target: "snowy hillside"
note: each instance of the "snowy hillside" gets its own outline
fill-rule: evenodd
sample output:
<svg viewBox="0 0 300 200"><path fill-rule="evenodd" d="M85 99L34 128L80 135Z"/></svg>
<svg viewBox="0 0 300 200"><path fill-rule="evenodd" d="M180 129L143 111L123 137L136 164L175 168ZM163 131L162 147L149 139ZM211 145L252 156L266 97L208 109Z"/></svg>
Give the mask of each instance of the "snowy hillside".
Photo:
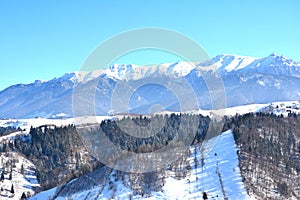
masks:
<svg viewBox="0 0 300 200"><path fill-rule="evenodd" d="M214 117L215 116L229 116L231 117L237 115L241 115L249 113L255 113L260 112L278 115L282 115L286 117L290 114L300 114L300 101L285 101L281 102L276 102L261 104L250 104L238 106L235 106L222 109L212 110L201 110L203 109L187 111L182 113L199 114L200 114L204 116ZM156 114L170 114L173 112L164 111L166 112L160 112Z"/></svg>
<svg viewBox="0 0 300 200"><path fill-rule="evenodd" d="M227 131L216 137L204 143L202 147L198 146L192 146L190 150L192 154L189 159L190 165L192 167L191 174L183 180L177 180L171 176L167 180L162 192L156 194L159 198L170 199L200 199L205 191L208 194L209 198L216 199L223 199L227 198L232 199L249 199L249 198L244 188L238 166L238 161L236 153L237 150L235 144L231 131Z"/></svg>
<svg viewBox="0 0 300 200"><path fill-rule="evenodd" d="M7 152L9 153L4 153L0 155L0 175L4 171L4 180L0 182L1 191L0 192L0 200L19 200L23 193L28 197L33 195L39 191L40 187L35 174L35 167L31 162L20 155L16 153L12 152ZM10 181L10 169L12 169L11 177ZM12 186L13 188L13 194L12 191Z"/></svg>
<svg viewBox="0 0 300 200"><path fill-rule="evenodd" d="M245 199L250 198L246 194L239 172L236 152L237 152L231 132L229 131L206 142L201 146L191 146L186 164L191 167L186 177L178 179L174 171L168 169L163 173L164 179L164 184L159 191L154 190L151 194L151 198L170 199L191 199L201 197L203 191L207 192L210 197L215 197L215 199L223 199L224 195L232 199ZM3 199L9 199L13 195L10 191L12 183L15 191L14 198L17 199L24 192L28 197L38 191L39 186L34 173L35 166L21 155L14 152L1 153L0 166L7 166L7 162L14 160L15 166L13 169L13 179L9 181L9 167L5 167L5 180L0 185L5 189L1 192ZM43 118L25 119L10 119L0 120L0 127L10 127L21 128L11 133L0 136L0 144L8 143L16 138L20 139L24 135L28 135L30 127L38 127L44 125L59 127L74 124L82 126L95 123L100 123L102 120L116 118L123 119L123 115L117 116L109 116L87 117L60 119L47 119ZM279 115L287 116L294 113L300 114L300 101L289 101L287 102L276 102L265 104L252 104L228 108L224 110L198 110L188 111L187 114L201 114L205 116L227 115L232 116L245 114L251 112L259 112L272 113ZM117 171L112 171L105 168L107 173L109 172L108 179L101 183L93 181L93 189L87 188L72 195L72 199L83 199L88 196L90 198L95 197L108 199L112 196L126 197L131 196L137 199L142 198L138 194L134 194L131 187L123 181L115 180ZM59 187L41 193L31 199L46 199L63 189ZM172 112L165 111L156 114L170 115ZM66 189L71 182L76 185L76 179L68 183ZM24 168L24 173L21 173L21 167L22 163ZM129 179L125 174L123 180ZM63 191L60 195L68 193ZM134 115L126 115L130 117L134 117ZM79 177L78 181L82 181Z"/></svg>
<svg viewBox="0 0 300 200"><path fill-rule="evenodd" d="M210 111L215 114L220 114L229 116L233 116L237 114L242 115L248 113L264 112L265 113L272 113L276 115L282 115L286 117L287 116L294 113L296 114L300 114L300 101L288 101L284 102L276 102L264 104L250 104L241 106L231 107L224 109L220 110L216 110Z"/></svg>
<svg viewBox="0 0 300 200"><path fill-rule="evenodd" d="M16 145L14 141L17 140L30 140L30 137L28 137L31 127L38 127L47 125L48 127L55 126L60 127L70 125L68 124L85 125L91 123L99 123L105 119L109 119L112 117L106 116L99 116L95 117L86 117L63 119L47 119L43 118L25 119L10 119L0 120L0 127L8 127L7 128L11 127L16 129L8 133L3 134L5 135L0 134L0 177L4 173L4 180L0 180L0 200L19 200L23 194L27 197L31 196L40 191L41 187L37 180L35 172L36 167L34 165L31 161L25 158L25 155L14 150ZM12 194L11 188L13 187L14 192Z"/></svg>
<svg viewBox="0 0 300 200"><path fill-rule="evenodd" d="M54 126L59 127L71 125L83 126L89 124L101 123L104 119L110 119L113 117L109 116L87 116L83 117L74 118L62 119L48 119L44 118L22 119L8 119L0 120L0 127L13 127L22 129L20 131L16 131L6 135L2 136L0 136L0 142L6 142L14 139L18 136L24 136L28 135L31 127L38 127L46 125L49 126Z"/></svg>
<svg viewBox="0 0 300 200"><path fill-rule="evenodd" d="M204 143L202 147L198 146L191 146L188 162L191 167L191 169L185 178L179 179L177 178L173 171L167 170L164 176L164 185L161 190L162 191L153 192L145 198L140 195L135 195L131 188L123 181L116 179L116 171L112 170L107 180L92 187L84 190L70 193L66 195L60 195L72 185L74 186L78 180L80 184L80 178L71 181L62 187L55 188L38 194L29 199L31 200L48 199L56 198L54 199L120 199L118 198L127 199L197 199L201 199L204 191L208 194L209 199L222 199L226 198L231 199L251 199L247 194L243 184L238 165L237 151L231 131L227 131L216 137ZM97 182L97 180L102 175L98 173L97 177L89 177L93 183L93 181Z"/></svg>
<svg viewBox="0 0 300 200"><path fill-rule="evenodd" d="M190 86L198 102L199 109L212 109L210 95L212 91L208 91L206 83L205 76L211 76L216 69L221 76L224 87L214 89L219 90L224 90L226 96L222 97L226 102L226 107L257 103L262 104L270 102L281 101L300 100L300 63L275 54L272 54L264 58L256 58L234 55L220 55L202 63L193 63L181 62L171 63L149 66L138 66L131 64L115 64L105 70L100 70L89 72L83 72L69 73L59 78L55 78L49 81L35 81L34 83L25 85L21 84L12 86L0 92L0 118L32 118L36 117L57 118L67 118L74 117L74 108L79 105L84 105L86 102L86 97L91 95L91 91L95 93L95 109L94 111L96 115L106 115L124 111L113 107L112 102L113 96L117 86L123 85L123 94L118 91L118 96L126 96L126 91L131 91L134 86L139 86L130 96L128 104L128 112L144 114L151 113L153 105L161 105L165 111L181 111L181 106L176 98L181 95L175 94L165 87L167 82L179 82L185 80ZM73 96L74 88L81 96ZM87 109L81 108L77 108L80 109L84 111Z"/></svg>

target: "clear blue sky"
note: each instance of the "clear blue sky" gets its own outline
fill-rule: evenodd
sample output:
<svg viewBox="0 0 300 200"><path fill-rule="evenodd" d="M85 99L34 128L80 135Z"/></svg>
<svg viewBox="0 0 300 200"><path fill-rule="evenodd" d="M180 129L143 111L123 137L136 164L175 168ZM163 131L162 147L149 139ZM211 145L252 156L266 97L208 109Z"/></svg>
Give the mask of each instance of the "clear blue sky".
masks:
<svg viewBox="0 0 300 200"><path fill-rule="evenodd" d="M88 1L61 1L55 0L42 1L0 0L0 65L1 69L0 78L0 90L17 83L29 83L37 79L48 80L62 75L67 72L78 71L81 65L90 52L99 44L112 36L124 31L136 28L151 27L159 27L172 29L186 35L196 41L205 49L209 56L213 57L219 54L235 54L259 57L264 57L274 52L296 60L300 60L300 1L278 1L274 0L240 1L189 0L185 1L177 0L154 0L148 1L140 0ZM137 56L133 62L139 64L170 62L175 62L172 57L160 58L145 58L141 61L141 56Z"/></svg>

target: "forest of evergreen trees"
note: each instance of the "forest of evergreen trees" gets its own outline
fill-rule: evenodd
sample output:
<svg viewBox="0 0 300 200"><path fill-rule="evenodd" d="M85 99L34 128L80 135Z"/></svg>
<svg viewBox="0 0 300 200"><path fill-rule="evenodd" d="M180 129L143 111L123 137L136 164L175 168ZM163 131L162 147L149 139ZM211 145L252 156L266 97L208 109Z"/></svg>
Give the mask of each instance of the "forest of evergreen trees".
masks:
<svg viewBox="0 0 300 200"><path fill-rule="evenodd" d="M257 115L249 114L238 116L232 119L231 125L233 129L234 137L239 148L238 154L240 162L240 169L249 193L254 194L259 197L265 199L267 198L272 199L277 195L277 199L284 197L287 199L293 196L300 199L300 116L292 114L288 117L278 116L271 114L258 113Z"/></svg>
<svg viewBox="0 0 300 200"><path fill-rule="evenodd" d="M248 192L262 198L270 198L275 195L287 198L291 196L300 197L300 117L291 113L288 117L278 116L271 114L258 113L254 114L237 115L231 118L224 117L225 124L223 130L232 129L236 143L239 148L238 153L243 180L247 187ZM37 178L43 189L47 189L56 186L88 172L98 170L103 166L84 145L77 127L70 125L65 127L45 126L31 128L29 136L15 139L1 146L1 152L17 151L33 162L36 167ZM211 119L202 115L180 114L172 114L170 115L157 115L149 117L140 116L134 118L126 117L120 120L105 120L93 130L91 134L96 134L100 131L104 132L108 139L122 149L138 153L142 153L154 151L168 144L175 137L185 137L188 132L196 136L191 143L200 145L206 137ZM162 176L164 171L141 174L133 174L117 172L115 176L119 179L133 180L131 186L137 193L147 195L152 190L159 190L164 183ZM189 167L186 161L187 155L169 166L179 177L187 175ZM137 134L152 135L146 138L135 137L127 133L131 130ZM4 134L11 130L0 129L0 133ZM142 185L136 185L136 180L141 180ZM151 123L150 128L142 129ZM137 130L136 125L142 128ZM123 124L127 128L122 128ZM152 133L154 129L156 134Z"/></svg>
<svg viewBox="0 0 300 200"><path fill-rule="evenodd" d="M6 127L0 127L0 136L4 136L14 132L21 131L21 129L19 128L17 128L10 126Z"/></svg>
<svg viewBox="0 0 300 200"><path fill-rule="evenodd" d="M129 118L129 117L122 119L119 123L119 121L106 120L102 122L99 128L102 130L109 139L111 141L116 145L120 146L120 148L128 151L132 151L136 153L145 153L154 151L163 147L173 140L175 136L182 137L186 137L187 133L192 132L192 136L196 137L190 141L196 144L204 140L211 120L207 117L200 115L195 115L181 114L179 115L173 114L169 115L157 115L150 118L145 117ZM136 137L132 136L127 132L132 132L134 131L136 135L142 135L151 136L146 138L140 137ZM138 129L135 127L142 127L147 126L148 127L144 129ZM151 122L151 126L149 128L147 125ZM123 125L127 125L124 130Z"/></svg>
<svg viewBox="0 0 300 200"><path fill-rule="evenodd" d="M36 128L31 128L29 135L24 137L23 135L16 138L12 141L8 141L2 145L1 151L4 152L16 151L22 154L36 166L36 173L38 180L41 185L43 190L54 187L55 186L96 168L102 165L91 155L85 149L78 134L75 126L70 125L70 126L61 127L43 126Z"/></svg>
<svg viewBox="0 0 300 200"><path fill-rule="evenodd" d="M13 151L17 151L26 156L36 167L36 174L39 182L44 190L55 186L87 172L92 171L103 165L86 149L76 127L72 125L63 127L47 126L43 126L31 129L28 137L21 136L21 137L3 144L1 151L6 152ZM113 143L127 150L141 153L148 152L158 149L164 146L176 136L181 137L185 137L185 131L189 131L195 133L194 144L204 140L210 121L209 117L204 117L200 115L178 115L172 114L170 115L157 115L150 118L143 117L131 118L125 118L117 122L113 120L104 120L92 134L96 134L101 129ZM129 124L133 123L141 127L146 125L151 122L151 129L143 129L143 131L149 131L149 135L152 128L157 129L157 133L151 137L147 138L136 138L126 133L120 128L120 124ZM127 131L131 129L136 127L127 126Z"/></svg>

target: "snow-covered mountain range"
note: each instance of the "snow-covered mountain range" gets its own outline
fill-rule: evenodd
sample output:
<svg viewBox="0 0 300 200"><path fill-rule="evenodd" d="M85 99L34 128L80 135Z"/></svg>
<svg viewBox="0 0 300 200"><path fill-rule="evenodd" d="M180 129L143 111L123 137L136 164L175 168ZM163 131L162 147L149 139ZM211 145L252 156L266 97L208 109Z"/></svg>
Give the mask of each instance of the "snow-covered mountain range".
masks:
<svg viewBox="0 0 300 200"><path fill-rule="evenodd" d="M212 109L211 96L210 96L213 91L209 90L204 77L210 75L215 76L216 71L220 76L224 87L219 89L223 89L225 96L219 97L226 100L226 107L242 105L252 103L265 103L277 101L300 100L300 63L275 54L272 54L264 58L257 58L234 55L219 55L208 61L197 63L178 62L151 66L138 66L130 64L126 65L113 65L107 69L89 72L81 72L69 73L59 78L55 78L49 81L36 81L31 84L22 84L14 85L0 92L0 118L22 118L45 117L50 118L73 117L74 105L74 90L81 94L78 99L78 95L75 100L75 106L85 105L85 98L92 89L94 93L95 105L94 114L99 115L105 115L124 112L137 113L143 114L165 110L176 111L181 111L180 103L178 99L180 95L165 86L171 81L185 80L192 89L195 96L198 102L197 107L203 109ZM120 84L122 89L121 91L132 90L132 94L130 94L128 101L121 103L127 105L127 110L122 109L117 106L112 105L116 94L122 97L120 91L115 91ZM91 113L82 112L82 115L91 115ZM139 87L132 89L132 85ZM84 110L84 108L77 108Z"/></svg>

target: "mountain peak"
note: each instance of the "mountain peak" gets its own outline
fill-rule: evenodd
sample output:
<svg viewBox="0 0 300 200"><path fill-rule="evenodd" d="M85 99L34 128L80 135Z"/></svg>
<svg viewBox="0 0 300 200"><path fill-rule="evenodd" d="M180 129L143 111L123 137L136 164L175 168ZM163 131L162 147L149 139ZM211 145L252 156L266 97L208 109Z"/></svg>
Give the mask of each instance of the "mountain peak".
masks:
<svg viewBox="0 0 300 200"><path fill-rule="evenodd" d="M247 56L243 56L228 54L222 54L217 56L212 59L212 64L215 65L219 72L223 73L234 72L232 71L237 71L246 67L252 63L257 59L252 57Z"/></svg>
<svg viewBox="0 0 300 200"><path fill-rule="evenodd" d="M274 52L267 57L268 58L274 58L287 59L284 55L276 54L278 53Z"/></svg>
<svg viewBox="0 0 300 200"><path fill-rule="evenodd" d="M267 57L276 57L278 55L276 54L278 53L274 52L272 53Z"/></svg>

